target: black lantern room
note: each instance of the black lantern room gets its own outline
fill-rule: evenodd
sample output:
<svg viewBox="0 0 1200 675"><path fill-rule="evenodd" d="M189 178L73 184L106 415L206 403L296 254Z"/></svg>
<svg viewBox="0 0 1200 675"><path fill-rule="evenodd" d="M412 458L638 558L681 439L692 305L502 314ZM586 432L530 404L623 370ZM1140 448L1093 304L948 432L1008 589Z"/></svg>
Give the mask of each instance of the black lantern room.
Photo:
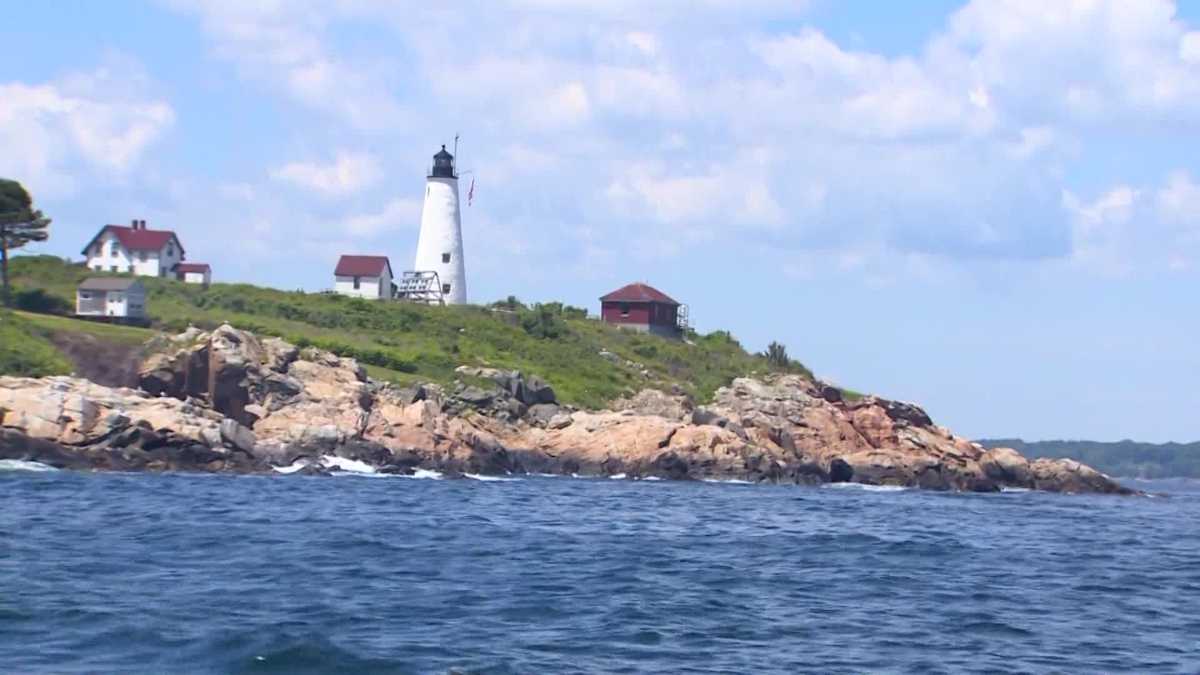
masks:
<svg viewBox="0 0 1200 675"><path fill-rule="evenodd" d="M430 177L435 177L456 178L454 167L454 157L446 149L445 145L442 145L441 150L434 155L432 169L431 167Z"/></svg>

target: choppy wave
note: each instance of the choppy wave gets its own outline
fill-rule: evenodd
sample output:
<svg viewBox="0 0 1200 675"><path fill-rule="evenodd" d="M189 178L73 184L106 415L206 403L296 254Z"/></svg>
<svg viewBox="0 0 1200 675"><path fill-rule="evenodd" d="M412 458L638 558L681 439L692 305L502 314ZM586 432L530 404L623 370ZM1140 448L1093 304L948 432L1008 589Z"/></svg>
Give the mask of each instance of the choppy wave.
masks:
<svg viewBox="0 0 1200 675"><path fill-rule="evenodd" d="M465 473L463 475L467 478L480 481L489 482L513 482L523 480L515 477L506 477L491 475Z"/></svg>
<svg viewBox="0 0 1200 675"><path fill-rule="evenodd" d="M300 480L186 474L8 473L0 481L0 658L4 672L487 672L1035 672L1200 672L1200 527L1200 492L1164 487L1171 499L1029 493L1016 498L857 486L839 491L788 486L730 489L666 480L646 489L594 475L580 481L526 479L491 488L473 481L388 481L389 475L336 471L361 478Z"/></svg>
<svg viewBox="0 0 1200 675"><path fill-rule="evenodd" d="M18 471L41 472L53 472L60 470L56 468L39 462L24 460L4 459L0 461L0 471Z"/></svg>

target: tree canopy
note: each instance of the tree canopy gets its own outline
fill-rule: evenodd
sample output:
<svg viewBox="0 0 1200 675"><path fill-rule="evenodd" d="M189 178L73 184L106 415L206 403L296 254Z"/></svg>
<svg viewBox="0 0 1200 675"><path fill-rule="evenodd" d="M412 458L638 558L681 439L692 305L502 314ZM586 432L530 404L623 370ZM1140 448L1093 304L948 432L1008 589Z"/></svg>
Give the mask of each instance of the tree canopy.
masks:
<svg viewBox="0 0 1200 675"><path fill-rule="evenodd" d="M22 247L31 242L45 241L49 237L48 228L51 221L43 215L41 211L34 209L32 199L27 190L18 182L7 179L0 179L0 268L3 284L3 301L5 306L10 306L10 292L8 274L8 265L9 251Z"/></svg>

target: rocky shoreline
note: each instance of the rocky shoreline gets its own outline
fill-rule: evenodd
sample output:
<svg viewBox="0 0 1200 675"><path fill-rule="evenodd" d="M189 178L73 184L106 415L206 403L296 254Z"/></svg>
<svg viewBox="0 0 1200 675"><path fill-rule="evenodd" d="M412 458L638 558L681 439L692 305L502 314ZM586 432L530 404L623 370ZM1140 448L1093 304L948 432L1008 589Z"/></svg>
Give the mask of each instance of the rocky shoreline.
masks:
<svg viewBox="0 0 1200 675"><path fill-rule="evenodd" d="M262 338L226 325L208 333L196 329L150 344L137 389L108 387L73 377L24 378L0 377L0 459L36 461L59 468L93 470L324 474L352 462L386 474L436 471L446 475L555 474L686 480L707 479L799 484L843 482L985 492L1009 488L1121 494L1132 492L1089 467L1070 460L1026 459L1010 448L987 450L937 425L917 406L873 397L845 401L838 390L797 375L739 379L718 391L711 405L699 406L683 395L647 390L614 404L614 410L582 411L558 404L552 388L534 376L481 368L460 368L464 383L450 389L426 385L403 388L371 380L355 361L313 348L300 349L277 338Z"/></svg>

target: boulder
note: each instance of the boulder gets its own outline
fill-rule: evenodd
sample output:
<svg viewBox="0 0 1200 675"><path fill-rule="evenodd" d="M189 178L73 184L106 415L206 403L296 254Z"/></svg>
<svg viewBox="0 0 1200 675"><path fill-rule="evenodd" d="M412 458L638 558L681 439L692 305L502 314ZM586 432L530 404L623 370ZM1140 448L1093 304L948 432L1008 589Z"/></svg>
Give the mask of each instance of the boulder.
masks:
<svg viewBox="0 0 1200 675"><path fill-rule="evenodd" d="M894 401L881 401L886 414L892 419L898 421L903 421L917 427L927 427L932 426L933 422L924 410L913 404Z"/></svg>
<svg viewBox="0 0 1200 675"><path fill-rule="evenodd" d="M1029 461L1012 448L995 448L984 453L980 461L980 465L985 475L998 483L1015 487L1029 487L1032 483Z"/></svg>
<svg viewBox="0 0 1200 675"><path fill-rule="evenodd" d="M519 370L509 372L501 372L493 378L501 388L514 398L529 406L541 404L555 404L557 401L554 389L538 376L525 376Z"/></svg>
<svg viewBox="0 0 1200 675"><path fill-rule="evenodd" d="M247 453L253 454L256 446L256 441L254 432L232 419L227 418L220 422L219 433L222 441L237 449Z"/></svg>
<svg viewBox="0 0 1200 675"><path fill-rule="evenodd" d="M530 423L539 426L547 426L551 420L557 416L562 409L556 404L536 404L529 407L526 416Z"/></svg>
<svg viewBox="0 0 1200 675"><path fill-rule="evenodd" d="M662 417L674 421L683 421L692 419L694 403L688 395L674 395L653 389L644 389L631 397L619 399L613 403L613 409L619 411L626 411L639 415L646 415Z"/></svg>

